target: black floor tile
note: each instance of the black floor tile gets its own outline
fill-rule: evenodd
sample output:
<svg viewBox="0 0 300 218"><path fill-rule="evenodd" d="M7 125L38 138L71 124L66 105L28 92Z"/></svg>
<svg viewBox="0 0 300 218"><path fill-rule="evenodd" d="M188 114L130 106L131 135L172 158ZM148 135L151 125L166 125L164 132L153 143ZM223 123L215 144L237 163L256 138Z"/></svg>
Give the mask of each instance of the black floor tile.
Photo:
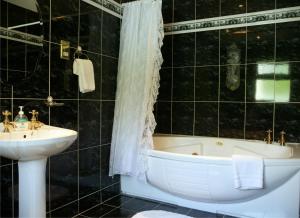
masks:
<svg viewBox="0 0 300 218"><path fill-rule="evenodd" d="M112 218L127 218L132 217L135 213L136 215L136 212L128 210L121 208L117 208L112 211L108 213L101 217Z"/></svg>
<svg viewBox="0 0 300 218"><path fill-rule="evenodd" d="M187 215L195 218L217 218L217 215L213 213L201 211L192 209Z"/></svg>
<svg viewBox="0 0 300 218"><path fill-rule="evenodd" d="M170 204L165 203L161 203L143 199L136 198L124 195L119 195L88 211L74 218L92 218L96 217L117 218L127 218L134 216L136 213L149 210L161 210L180 214L185 215L196 218L235 218L235 217L219 214L212 213L188 208Z"/></svg>
<svg viewBox="0 0 300 218"><path fill-rule="evenodd" d="M112 206L119 207L124 204L134 199L133 197L126 196L122 195L118 195L120 196L117 196L109 200L104 202L104 204Z"/></svg>
<svg viewBox="0 0 300 218"><path fill-rule="evenodd" d="M100 205L82 214L84 216L92 218L97 217L97 218L102 216L106 214L115 209L115 207L107 206L109 205L102 205L104 204Z"/></svg>
<svg viewBox="0 0 300 218"><path fill-rule="evenodd" d="M187 208L174 205L165 204L161 204L156 207L155 206L155 210L160 210L167 211L175 213L184 214L182 215L186 215L192 210L189 208Z"/></svg>
<svg viewBox="0 0 300 218"><path fill-rule="evenodd" d="M130 210L135 212L139 212L147 210L151 210L158 206L159 204L155 202L150 201L142 199L136 199L136 198L127 202L122 205L121 206L122 209Z"/></svg>

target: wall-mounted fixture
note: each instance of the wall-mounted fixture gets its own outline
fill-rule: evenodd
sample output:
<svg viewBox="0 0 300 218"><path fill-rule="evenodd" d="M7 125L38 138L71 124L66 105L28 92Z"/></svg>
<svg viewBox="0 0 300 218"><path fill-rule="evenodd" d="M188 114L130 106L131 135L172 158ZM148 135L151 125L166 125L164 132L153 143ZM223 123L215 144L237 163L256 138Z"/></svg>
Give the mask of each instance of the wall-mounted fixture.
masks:
<svg viewBox="0 0 300 218"><path fill-rule="evenodd" d="M60 43L60 58L66 60L70 60L70 43L69 41L61 40Z"/></svg>
<svg viewBox="0 0 300 218"><path fill-rule="evenodd" d="M59 103L55 102L52 96L48 96L46 102L45 100L45 104L49 107L62 106L64 106L64 103Z"/></svg>
<svg viewBox="0 0 300 218"><path fill-rule="evenodd" d="M235 43L232 43L231 45L227 47L227 64L226 82L226 86L229 90L234 91L238 89L240 85L240 62L241 52L240 50Z"/></svg>

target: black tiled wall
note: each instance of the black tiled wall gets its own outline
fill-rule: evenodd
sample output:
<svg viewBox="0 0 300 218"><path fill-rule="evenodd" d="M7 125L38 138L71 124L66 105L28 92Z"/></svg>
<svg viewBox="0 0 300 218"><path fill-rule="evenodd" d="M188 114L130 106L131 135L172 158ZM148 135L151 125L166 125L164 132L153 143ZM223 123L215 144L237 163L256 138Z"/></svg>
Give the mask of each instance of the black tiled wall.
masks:
<svg viewBox="0 0 300 218"><path fill-rule="evenodd" d="M164 59L163 67L160 72L161 80L158 101L156 105L157 133L208 136L253 139L262 140L265 136L265 131L269 129L273 130L274 140L277 140L280 130L286 130L288 142L300 142L300 134L298 130L300 126L300 94L299 90L300 84L300 22L292 22L245 27L170 35L165 36L162 51ZM164 0L163 5L163 15L165 23L170 23L196 19L201 19L289 7L300 6L300 1L272 0L257 1L243 0ZM234 42L240 51L240 86L234 91L229 90L226 85L227 67L236 66L227 64L227 54L228 48ZM290 84L290 88L286 88L285 92L289 94L288 100L276 100L283 92L277 84L273 90L275 98L262 100L256 96L258 80L274 83L287 80ZM267 66L269 74L258 74L260 66ZM286 74L280 74L283 70Z"/></svg>
<svg viewBox="0 0 300 218"><path fill-rule="evenodd" d="M27 116L30 109L37 109L40 113L40 120L47 124L72 129L78 131L79 135L75 143L68 149L62 153L49 158L47 168L47 217L71 217L120 193L119 178L108 178L108 170L112 124L113 119L119 44L120 19L86 3L80 0L38 0L42 12L44 43L43 52L38 51L32 56L30 52L20 54L20 50L13 50L14 48L27 47L27 51L36 47L1 39L1 79L0 106L1 110L13 110L15 116L19 105L24 105ZM94 92L83 94L78 91L78 78L72 73L72 60L62 60L59 53L60 49L59 43L61 39L71 41L71 57L79 43L94 64L96 87ZM17 162L0 157L0 217L18 217L18 169ZM43 102L49 94L59 102L63 102L65 106L48 108ZM35 64L37 54L41 56L35 70L24 66L31 66L30 62L23 64L32 57ZM7 8L5 1L1 1L1 14L5 12L12 13ZM7 19L1 15L1 26L6 25Z"/></svg>

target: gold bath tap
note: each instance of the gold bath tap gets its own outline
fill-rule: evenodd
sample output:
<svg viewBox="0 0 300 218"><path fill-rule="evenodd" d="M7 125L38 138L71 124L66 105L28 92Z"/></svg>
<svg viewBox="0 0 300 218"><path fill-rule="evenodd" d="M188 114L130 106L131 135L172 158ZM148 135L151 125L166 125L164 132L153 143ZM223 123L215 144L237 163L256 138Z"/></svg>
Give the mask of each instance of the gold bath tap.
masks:
<svg viewBox="0 0 300 218"><path fill-rule="evenodd" d="M278 142L281 146L285 146L286 141L285 138L286 132L282 130L280 133L280 136Z"/></svg>
<svg viewBox="0 0 300 218"><path fill-rule="evenodd" d="M3 123L4 127L3 132L7 133L10 132L11 132L11 128L15 128L16 127L14 123L10 122L9 118L8 118L11 114L12 113L7 110L3 111L5 112L2 112L3 117L4 115L4 119Z"/></svg>
<svg viewBox="0 0 300 218"><path fill-rule="evenodd" d="M272 136L271 135L272 131L269 129L270 130L266 131L267 135L265 139L263 140L268 144L272 144Z"/></svg>
<svg viewBox="0 0 300 218"><path fill-rule="evenodd" d="M38 115L39 113L35 110L30 111L32 112L28 112L32 114L32 117L28 128L31 130L35 130L41 128L44 124L42 122L38 121Z"/></svg>

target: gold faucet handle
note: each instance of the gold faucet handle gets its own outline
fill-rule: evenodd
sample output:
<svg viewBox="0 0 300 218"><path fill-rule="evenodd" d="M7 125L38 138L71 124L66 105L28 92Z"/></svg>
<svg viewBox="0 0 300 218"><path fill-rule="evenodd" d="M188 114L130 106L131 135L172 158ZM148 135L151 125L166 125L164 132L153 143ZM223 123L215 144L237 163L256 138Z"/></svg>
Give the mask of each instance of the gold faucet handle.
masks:
<svg viewBox="0 0 300 218"><path fill-rule="evenodd" d="M264 140L267 144L271 144L272 142L272 135L271 137L272 130L270 129L266 131L267 135L265 139Z"/></svg>
<svg viewBox="0 0 300 218"><path fill-rule="evenodd" d="M28 113L32 114L31 122L32 121L37 121L37 117L39 113L40 112L35 111L37 110L32 110L32 111Z"/></svg>
<svg viewBox="0 0 300 218"><path fill-rule="evenodd" d="M3 111L5 112L2 112L3 117L4 115L4 120L5 122L9 122L9 118L8 117L13 114L9 111L7 110Z"/></svg>
<svg viewBox="0 0 300 218"><path fill-rule="evenodd" d="M280 145L284 146L286 142L285 138L286 132L282 130L280 133L280 136L278 142Z"/></svg>
<svg viewBox="0 0 300 218"><path fill-rule="evenodd" d="M270 129L265 132L269 135L272 133L272 130Z"/></svg>
<svg viewBox="0 0 300 218"><path fill-rule="evenodd" d="M283 129L280 133L281 137L282 136L286 135L286 133Z"/></svg>

